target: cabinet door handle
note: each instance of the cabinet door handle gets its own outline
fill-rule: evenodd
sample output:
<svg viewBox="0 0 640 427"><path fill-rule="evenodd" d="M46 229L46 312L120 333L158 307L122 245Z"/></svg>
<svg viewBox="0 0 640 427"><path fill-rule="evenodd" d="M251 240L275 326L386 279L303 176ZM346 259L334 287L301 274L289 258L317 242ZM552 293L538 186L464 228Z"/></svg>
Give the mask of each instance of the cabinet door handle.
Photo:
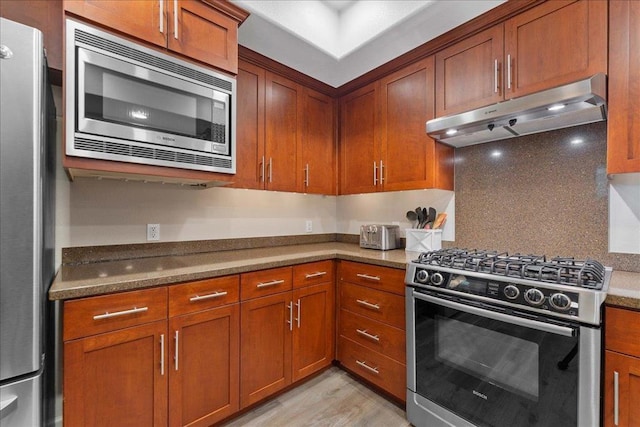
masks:
<svg viewBox="0 0 640 427"><path fill-rule="evenodd" d="M174 0L174 36L177 41L179 39L178 32L178 10L179 12L178 5L178 0Z"/></svg>
<svg viewBox="0 0 640 427"><path fill-rule="evenodd" d="M325 271L320 271L320 272L305 274L305 278L308 279L323 276L327 274L327 272Z"/></svg>
<svg viewBox="0 0 640 427"><path fill-rule="evenodd" d="M199 296L201 295L196 295L196 296L189 298L190 302L194 302L207 299L215 298L223 296L225 296L229 293L225 291L216 291L215 293Z"/></svg>
<svg viewBox="0 0 640 427"><path fill-rule="evenodd" d="M614 425L617 426L619 425L619 373L616 371L614 371Z"/></svg>
<svg viewBox="0 0 640 427"><path fill-rule="evenodd" d="M509 53L507 56L507 87L510 91L511 89L511 72L512 74L511 67L511 56Z"/></svg>
<svg viewBox="0 0 640 427"><path fill-rule="evenodd" d="M374 160L373 165L373 185L376 186L378 182L377 173L377 164Z"/></svg>
<svg viewBox="0 0 640 427"><path fill-rule="evenodd" d="M381 279L381 278L377 276L373 276L365 274L356 274L357 277L369 280L380 281Z"/></svg>
<svg viewBox="0 0 640 427"><path fill-rule="evenodd" d="M297 310L297 327L300 328L301 320L301 303L300 299L298 299L296 304Z"/></svg>
<svg viewBox="0 0 640 427"><path fill-rule="evenodd" d="M376 368L370 366L364 361L356 360L356 363L362 367L377 375L379 375L379 371L377 367L374 367Z"/></svg>
<svg viewBox="0 0 640 427"><path fill-rule="evenodd" d="M161 375L164 376L165 368L165 361L164 359L165 349L164 334L161 334L160 337L161 354L160 365Z"/></svg>
<svg viewBox="0 0 640 427"><path fill-rule="evenodd" d="M179 354L179 332L180 331L176 330L174 335L175 345L174 357L175 365L175 371L178 371L179 364L178 360Z"/></svg>
<svg viewBox="0 0 640 427"><path fill-rule="evenodd" d="M379 180L381 185L383 184L384 178L384 165L382 160L380 160L380 176Z"/></svg>
<svg viewBox="0 0 640 427"><path fill-rule="evenodd" d="M274 281L266 282L262 282L257 284L256 286L257 288L261 288L268 287L280 284L282 284L286 281L282 280L272 280Z"/></svg>
<svg viewBox="0 0 640 427"><path fill-rule="evenodd" d="M377 304L373 304L368 302L364 300L357 299L356 302L368 308L379 310L380 308L381 307Z"/></svg>
<svg viewBox="0 0 640 427"><path fill-rule="evenodd" d="M164 0L159 0L159 32L163 34L164 34Z"/></svg>
<svg viewBox="0 0 640 427"><path fill-rule="evenodd" d="M361 335L365 337L373 340L377 342L381 341L378 335L373 335L367 332L366 330L356 329L356 332Z"/></svg>
<svg viewBox="0 0 640 427"><path fill-rule="evenodd" d="M272 183L272 178L273 178L272 174L273 168L273 159L271 158L269 159L268 176L268 182L271 183Z"/></svg>
<svg viewBox="0 0 640 427"><path fill-rule="evenodd" d="M117 317L126 315L139 313L148 311L148 307L135 307L132 309L114 312L106 312L103 314L93 316L93 320L98 320L103 319Z"/></svg>
<svg viewBox="0 0 640 427"><path fill-rule="evenodd" d="M498 59L495 59L494 62L494 93L498 94Z"/></svg>
<svg viewBox="0 0 640 427"><path fill-rule="evenodd" d="M262 156L262 159L260 165L260 171L259 182L265 183L265 156Z"/></svg>
<svg viewBox="0 0 640 427"><path fill-rule="evenodd" d="M289 311L289 319L285 322L289 324L289 330L292 331L293 327L293 303L291 300L287 306L287 307Z"/></svg>
<svg viewBox="0 0 640 427"><path fill-rule="evenodd" d="M307 164L305 165L304 174L304 186L308 188L309 186L309 165Z"/></svg>

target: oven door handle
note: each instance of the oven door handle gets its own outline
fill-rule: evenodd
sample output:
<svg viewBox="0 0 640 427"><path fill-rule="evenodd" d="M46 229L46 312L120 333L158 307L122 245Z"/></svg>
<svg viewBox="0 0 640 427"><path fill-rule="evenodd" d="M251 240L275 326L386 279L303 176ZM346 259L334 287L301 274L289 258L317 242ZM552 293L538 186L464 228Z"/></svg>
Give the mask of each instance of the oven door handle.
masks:
<svg viewBox="0 0 640 427"><path fill-rule="evenodd" d="M455 302L441 299L435 297L414 292L413 296L418 299L438 305L487 318L534 329L558 335L570 337L577 336L574 328L551 324L528 319L504 314L488 310Z"/></svg>

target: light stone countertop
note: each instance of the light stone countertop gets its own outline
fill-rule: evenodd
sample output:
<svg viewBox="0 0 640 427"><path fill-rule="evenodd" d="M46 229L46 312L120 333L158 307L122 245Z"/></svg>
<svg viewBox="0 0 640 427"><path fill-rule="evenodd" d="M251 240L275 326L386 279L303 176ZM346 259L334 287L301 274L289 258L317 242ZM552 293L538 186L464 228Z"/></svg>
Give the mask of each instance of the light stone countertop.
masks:
<svg viewBox="0 0 640 427"><path fill-rule="evenodd" d="M360 248L357 244L334 242L318 243L201 253L195 254L150 257L126 260L95 262L80 264L66 264L61 267L49 291L49 300L64 300L191 281L329 259L340 259L366 263L400 269L405 269L406 263L418 257L419 252L407 252L403 249L388 251L380 251ZM612 277L606 301L607 304L640 309L640 273L614 271Z"/></svg>

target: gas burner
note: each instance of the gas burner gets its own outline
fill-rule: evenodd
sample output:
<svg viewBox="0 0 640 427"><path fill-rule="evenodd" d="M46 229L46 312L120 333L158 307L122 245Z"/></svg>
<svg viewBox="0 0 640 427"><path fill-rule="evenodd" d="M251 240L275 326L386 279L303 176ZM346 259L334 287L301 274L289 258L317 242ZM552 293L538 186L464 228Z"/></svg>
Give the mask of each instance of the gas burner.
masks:
<svg viewBox="0 0 640 427"><path fill-rule="evenodd" d="M603 287L605 276L605 267L600 263L590 259L578 260L566 257L556 257L549 260L543 255L509 254L505 252L451 248L422 253L414 262L425 265L430 265L462 270L480 272L500 276L520 278L538 282L543 282L599 290Z"/></svg>

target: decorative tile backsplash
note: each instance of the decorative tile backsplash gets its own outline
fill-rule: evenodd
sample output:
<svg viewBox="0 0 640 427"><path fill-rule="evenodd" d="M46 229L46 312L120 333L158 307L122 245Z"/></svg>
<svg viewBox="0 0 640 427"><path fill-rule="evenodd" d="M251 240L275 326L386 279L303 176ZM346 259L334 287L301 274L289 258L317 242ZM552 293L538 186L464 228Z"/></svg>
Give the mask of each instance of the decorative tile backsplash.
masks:
<svg viewBox="0 0 640 427"><path fill-rule="evenodd" d="M445 245L526 253L545 254L549 256L573 256L579 258L591 258L619 270L640 271L640 255L608 253L608 182L606 172L606 122L598 123L456 149L455 193L456 197L456 241Z"/></svg>

